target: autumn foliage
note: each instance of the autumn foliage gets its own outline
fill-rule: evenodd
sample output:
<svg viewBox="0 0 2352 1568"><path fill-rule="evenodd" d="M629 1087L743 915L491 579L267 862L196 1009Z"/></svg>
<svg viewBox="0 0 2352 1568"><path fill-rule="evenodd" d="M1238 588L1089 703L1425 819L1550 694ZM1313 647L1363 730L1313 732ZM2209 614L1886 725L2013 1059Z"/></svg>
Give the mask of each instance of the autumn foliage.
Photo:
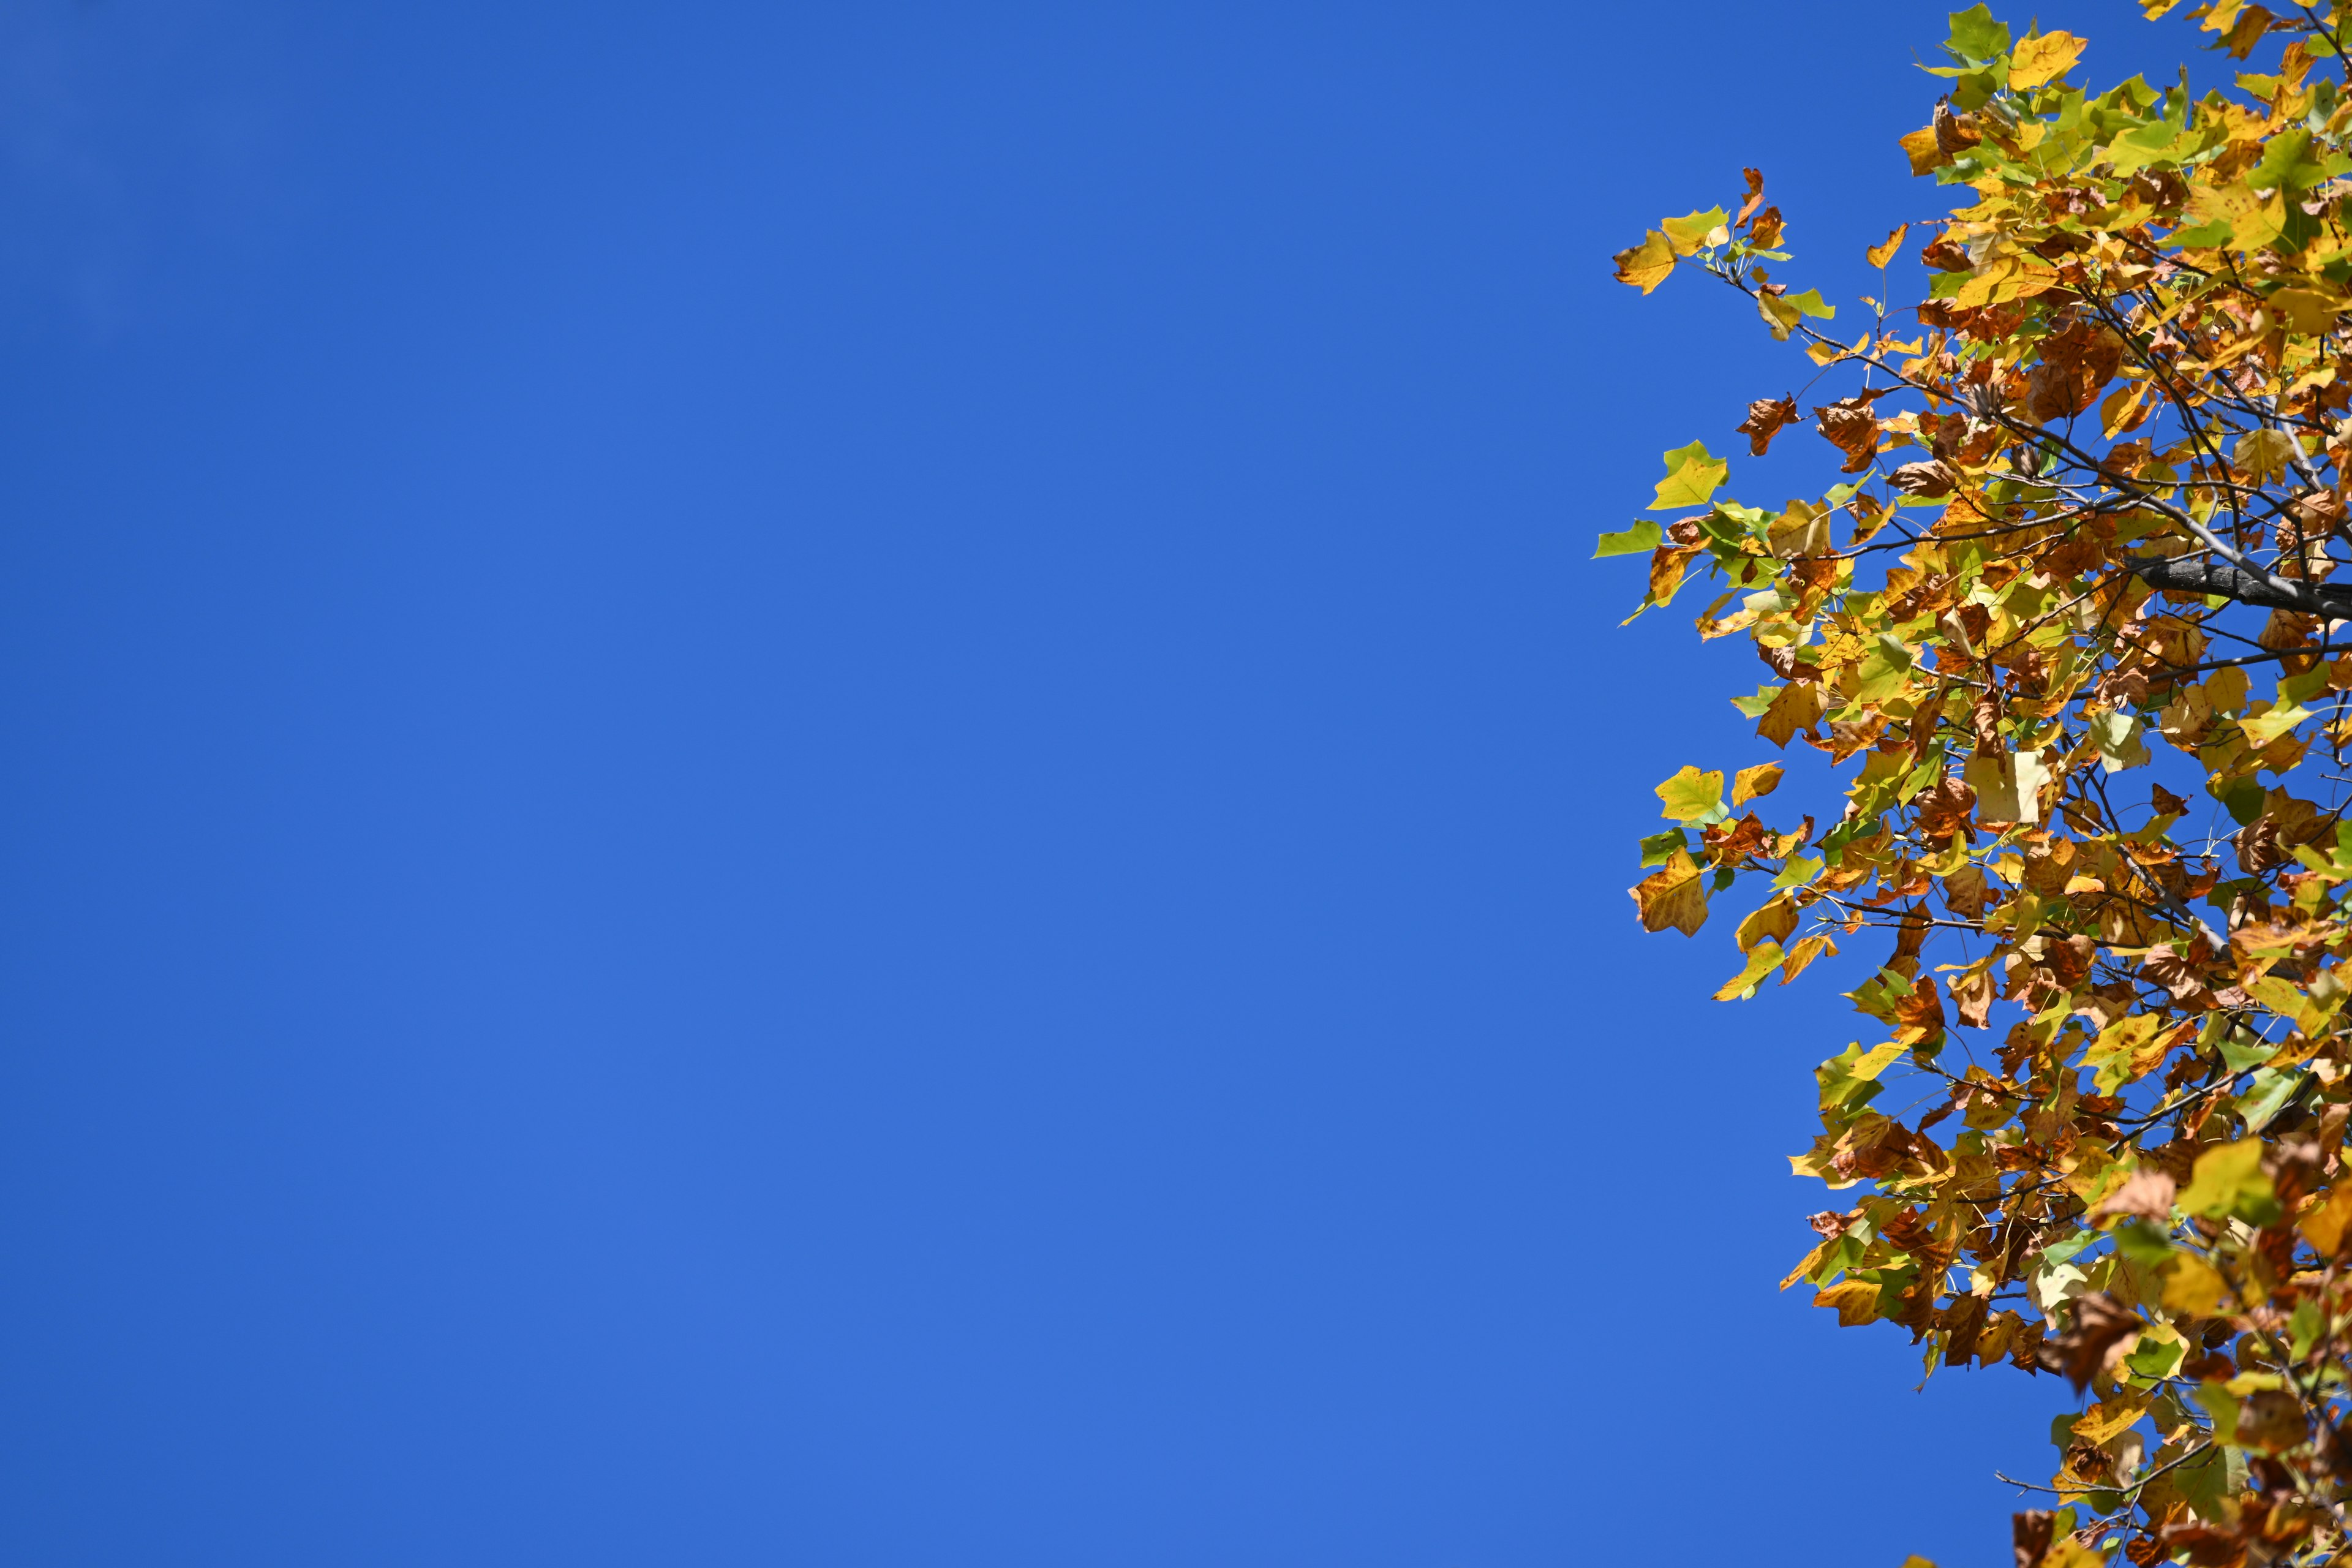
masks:
<svg viewBox="0 0 2352 1568"><path fill-rule="evenodd" d="M1601 553L1646 556L1645 610L1704 583L1701 638L1745 637L1769 677L1737 703L1759 740L1755 765L1685 766L1658 787L1667 828L1643 842L1642 923L1694 936L1720 914L1739 949L1717 996L1736 1003L1841 951L1875 964L1848 994L1873 1034L1819 1066L1820 1134L1791 1163L1839 1194L1790 1276L1845 1325L1895 1324L1937 1366L2004 1367L2065 1379L2085 1407L2060 1424L2046 1504L2016 1518L2018 1568L2178 1561L2209 1567L2332 1560L2352 1533L2352 1177L2342 1149L2352 1106L2352 588L2330 580L2352 556L2352 98L2335 14L2220 1L2186 13L2233 87L2075 85L2085 41L2058 31L2017 37L1981 5L1951 17L1946 97L1900 145L1913 174L1948 188L1951 216L1898 227L1866 256L1884 270L1915 243L1927 297L1900 313L1876 300L1850 341L1817 289L1794 287L1785 220L1753 170L1737 203L1665 220L1617 258L1618 278L1647 293L1687 268L1737 289L1818 391L1748 404L1743 464L1790 440L1825 439L1843 477L1822 495L1773 508L1729 500L1730 461L1697 440L1668 453L1648 520L1602 538ZM1796 742L1820 760L1770 761Z"/></svg>

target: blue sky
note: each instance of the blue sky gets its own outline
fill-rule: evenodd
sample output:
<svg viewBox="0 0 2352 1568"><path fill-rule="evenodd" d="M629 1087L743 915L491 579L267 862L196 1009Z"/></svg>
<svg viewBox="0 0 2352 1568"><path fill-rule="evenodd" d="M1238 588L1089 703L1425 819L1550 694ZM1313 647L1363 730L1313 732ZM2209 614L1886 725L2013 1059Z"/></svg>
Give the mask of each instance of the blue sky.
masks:
<svg viewBox="0 0 2352 1568"><path fill-rule="evenodd" d="M1609 279L1608 254L1765 167L1808 280L1843 302L1870 285L1859 252L1943 194L1907 179L1893 138L1926 121L1937 6L398 5L18 0L0 7L0 1559L27 1564L1486 1564L1993 1562L2013 1499L1990 1469L2043 1470L2063 1389L2008 1373L1919 1375L1900 1331L1843 1332L1773 1283L1804 1248L1811 1068L1863 1024L1825 984L1717 1005L1729 935L1642 937L1622 889L1673 769L1766 760L1725 699L1761 674L1674 614L1621 629L1639 573L1588 555L1647 501L1658 458L1811 373L1689 277L1644 301ZM2187 35L2117 4L2043 10L2093 40L2086 75L2169 74ZM1794 439L1733 489L1758 502L1818 487L1826 467Z"/></svg>

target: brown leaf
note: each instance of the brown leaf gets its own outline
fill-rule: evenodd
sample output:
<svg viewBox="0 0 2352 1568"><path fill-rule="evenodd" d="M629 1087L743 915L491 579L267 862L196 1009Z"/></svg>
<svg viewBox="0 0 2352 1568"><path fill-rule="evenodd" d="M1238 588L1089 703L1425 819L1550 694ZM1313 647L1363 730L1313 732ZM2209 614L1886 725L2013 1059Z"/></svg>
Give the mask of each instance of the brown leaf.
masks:
<svg viewBox="0 0 2352 1568"><path fill-rule="evenodd" d="M2170 1226L2171 1207L2178 1188L2173 1178L2159 1170L2142 1170L2130 1176L2091 1212L2090 1218L2095 1222L2107 1218L2140 1217L2167 1227Z"/></svg>
<svg viewBox="0 0 2352 1568"><path fill-rule="evenodd" d="M2015 1568L2037 1568L2051 1546L2053 1528L2053 1515L2050 1510L2034 1510L2017 1512L2012 1517L2012 1534Z"/></svg>
<svg viewBox="0 0 2352 1568"><path fill-rule="evenodd" d="M1749 227L1749 244L1759 249L1775 249L1780 243L1784 230L1784 220L1777 205L1766 208L1756 216Z"/></svg>
<svg viewBox="0 0 2352 1568"><path fill-rule="evenodd" d="M2241 1406L2238 1420L2237 1440L2242 1446L2276 1454L2303 1443L2309 1435L2309 1422L2303 1405L2296 1395L2284 1389L2257 1391L2246 1396Z"/></svg>
<svg viewBox="0 0 2352 1568"><path fill-rule="evenodd" d="M1847 459L1841 471L1850 473L1858 472L1869 466L1877 449L1879 436L1878 423L1864 397L1847 398L1827 406L1815 406L1818 432L1846 455Z"/></svg>
<svg viewBox="0 0 2352 1568"><path fill-rule="evenodd" d="M2039 1352L2039 1363L2042 1368L2066 1375L2079 1394L2109 1358L2145 1326L2137 1312L2115 1296L2101 1292L2081 1296L2074 1302L2073 1326L2044 1339Z"/></svg>
<svg viewBox="0 0 2352 1568"><path fill-rule="evenodd" d="M1932 123L1937 148L1948 157L1955 155L1963 149L1979 143L1982 139L1973 114L1954 112L1946 99L1937 104Z"/></svg>
<svg viewBox="0 0 2352 1568"><path fill-rule="evenodd" d="M1895 468L1888 479L1895 489L1905 494L1934 499L1949 494L1957 485L1958 477L1948 465L1937 458L1904 464Z"/></svg>
<svg viewBox="0 0 2352 1568"><path fill-rule="evenodd" d="M1939 783L1915 798L1919 831L1931 840L1948 842L1955 833L1965 830L1976 801L1976 792L1958 775L1946 775Z"/></svg>
<svg viewBox="0 0 2352 1568"><path fill-rule="evenodd" d="M1761 204L1764 186L1764 180L1760 171L1755 168L1744 168L1743 173L1747 188L1745 201L1732 222L1733 228L1743 226Z"/></svg>
<svg viewBox="0 0 2352 1568"><path fill-rule="evenodd" d="M1746 418L1735 428L1748 437L1752 456L1765 457L1771 439L1780 428L1797 420L1801 416L1791 395L1778 400L1765 399L1753 400L1748 405Z"/></svg>
<svg viewBox="0 0 2352 1568"><path fill-rule="evenodd" d="M1982 1030L1989 1026L1990 1007L1996 997L1997 988L1990 973L1987 970L1953 984L1951 993L1957 1015L1963 1026Z"/></svg>

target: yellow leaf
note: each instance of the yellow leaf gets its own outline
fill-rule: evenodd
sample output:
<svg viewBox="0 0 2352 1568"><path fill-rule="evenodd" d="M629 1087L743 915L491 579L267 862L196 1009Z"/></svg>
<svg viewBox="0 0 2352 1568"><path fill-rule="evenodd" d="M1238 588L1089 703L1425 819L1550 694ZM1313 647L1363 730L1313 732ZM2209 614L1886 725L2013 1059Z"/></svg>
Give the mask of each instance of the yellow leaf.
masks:
<svg viewBox="0 0 2352 1568"><path fill-rule="evenodd" d="M1907 223L1896 227L1881 245L1867 248L1865 255L1870 266L1885 268L1896 253L1907 231Z"/></svg>
<svg viewBox="0 0 2352 1568"><path fill-rule="evenodd" d="M2166 1309L2191 1317L2210 1316L2227 1293L2227 1283L2218 1272L2200 1258L2185 1255L2175 1258L2165 1267L2160 1301Z"/></svg>
<svg viewBox="0 0 2352 1568"><path fill-rule="evenodd" d="M1700 441L1664 453L1668 476L1656 485L1654 502L1645 510L1655 511L1675 510L1688 506L1705 506L1727 476L1728 462L1714 458Z"/></svg>
<svg viewBox="0 0 2352 1568"><path fill-rule="evenodd" d="M2339 1248L2347 1225L2352 1225L2352 1184L2331 1192L2324 1202L2302 1216L2297 1223L2298 1227L2323 1258L2332 1258Z"/></svg>
<svg viewBox="0 0 2352 1568"><path fill-rule="evenodd" d="M1782 967L1781 984L1785 985L1792 981L1816 959L1825 953L1834 955L1837 951L1832 941L1825 935L1817 935L1803 939L1789 951L1788 957Z"/></svg>
<svg viewBox="0 0 2352 1568"><path fill-rule="evenodd" d="M2191 1182L2177 1199L2179 1206L2192 1216L2222 1217L2236 1212L2245 1218L2245 1212L2275 1202L2271 1178L2260 1169L2264 1150L2261 1138L2250 1138L2206 1150L2195 1161Z"/></svg>
<svg viewBox="0 0 2352 1568"><path fill-rule="evenodd" d="M1768 940L1759 942L1749 951L1747 963L1741 973L1724 984L1712 996L1717 1001L1745 1000L1750 998L1765 975L1782 963L1782 954L1776 942Z"/></svg>
<svg viewBox="0 0 2352 1568"><path fill-rule="evenodd" d="M1759 942L1780 942L1793 931L1797 923L1798 914L1794 898L1784 893L1763 905L1741 921L1736 931L1736 943L1744 952L1752 951Z"/></svg>
<svg viewBox="0 0 2352 1568"><path fill-rule="evenodd" d="M1916 131L1897 140L1909 163L1911 174L1916 176L1927 174L1950 162L1950 158L1942 149L1932 126Z"/></svg>
<svg viewBox="0 0 2352 1568"><path fill-rule="evenodd" d="M2192 186L2189 205L2190 213L2202 222L2224 221L2232 226L2231 245L2243 251L2262 250L2279 237L2286 223L2284 197L2276 193L2265 203L2242 180L2222 187Z"/></svg>
<svg viewBox="0 0 2352 1568"><path fill-rule="evenodd" d="M1817 1291L1813 1306L1836 1310L1841 1326L1849 1327L1868 1323L1875 1319L1880 1287L1874 1283L1848 1279Z"/></svg>
<svg viewBox="0 0 2352 1568"><path fill-rule="evenodd" d="M1963 773L1967 784L1977 792L1981 816L1985 821L2015 822L2031 826L2039 821L2038 791L2052 776L2039 751L2018 753L1980 753L1971 758Z"/></svg>
<svg viewBox="0 0 2352 1568"><path fill-rule="evenodd" d="M1728 242L1727 216L1721 207L1690 213L1682 217L1663 220L1661 226L1675 254L1679 257L1689 257L1703 248Z"/></svg>
<svg viewBox="0 0 2352 1568"><path fill-rule="evenodd" d="M2100 405L2100 417L2104 433L2111 439L2134 430L2146 420L2158 405L2151 382L2131 382L2118 386Z"/></svg>
<svg viewBox="0 0 2352 1568"><path fill-rule="evenodd" d="M2265 747L2300 724L2315 717L2311 711L2297 703L2283 709L2274 707L2264 713L2243 720L2241 726L2250 744L2257 749Z"/></svg>
<svg viewBox="0 0 2352 1568"><path fill-rule="evenodd" d="M2338 314L2344 308L2344 301L2313 289L2289 288L2278 290L2266 298L2263 305L2276 318L2285 322L2295 333L2310 336L2320 335L2331 330Z"/></svg>
<svg viewBox="0 0 2352 1568"><path fill-rule="evenodd" d="M2075 1540L2070 1535L2054 1545L2042 1559L2040 1568L2108 1568L2107 1559L2096 1550Z"/></svg>
<svg viewBox="0 0 2352 1568"><path fill-rule="evenodd" d="M2101 1402L2075 1419L2072 1430L2074 1439L2095 1445L2103 1444L2134 1426L2146 1414L2149 1401L2147 1395L2119 1394Z"/></svg>
<svg viewBox="0 0 2352 1568"><path fill-rule="evenodd" d="M1645 930L1656 931L1671 928L1694 936L1708 916L1704 883L1699 868L1685 850L1675 850L1664 868L1630 890L1636 900L1639 918Z"/></svg>
<svg viewBox="0 0 2352 1568"><path fill-rule="evenodd" d="M1654 790L1663 802L1662 817L1688 823L1716 814L1722 805L1723 773L1718 770L1704 772L1688 764Z"/></svg>
<svg viewBox="0 0 2352 1568"><path fill-rule="evenodd" d="M2025 89L2042 85L2070 68L2083 54L2086 41L2063 31L2056 31L2021 41L2012 50L2008 79L2011 89Z"/></svg>
<svg viewBox="0 0 2352 1568"><path fill-rule="evenodd" d="M2259 481L2278 479L2285 472L2290 463L2303 455L2293 437L2284 430L2263 427L2248 432L2238 440L2232 454L2231 463L2242 471Z"/></svg>
<svg viewBox="0 0 2352 1568"><path fill-rule="evenodd" d="M1645 295L1654 289L1674 270L1675 257L1670 243L1664 234L1653 228L1641 245L1617 253L1613 258L1616 264L1616 277L1619 281L1639 288Z"/></svg>
<svg viewBox="0 0 2352 1568"><path fill-rule="evenodd" d="M1780 763L1771 763L1738 770L1734 779L1732 804L1735 808L1751 800L1770 795L1777 787L1786 771Z"/></svg>

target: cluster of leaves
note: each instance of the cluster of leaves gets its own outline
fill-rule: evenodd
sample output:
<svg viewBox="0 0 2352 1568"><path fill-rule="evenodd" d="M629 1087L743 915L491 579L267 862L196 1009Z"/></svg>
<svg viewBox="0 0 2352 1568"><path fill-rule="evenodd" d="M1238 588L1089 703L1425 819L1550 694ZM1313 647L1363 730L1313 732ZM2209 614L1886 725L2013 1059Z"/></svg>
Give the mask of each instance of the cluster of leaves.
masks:
<svg viewBox="0 0 2352 1568"><path fill-rule="evenodd" d="M2095 1401L2055 1427L2055 1510L2021 1513L2020 1568L2320 1562L2352 1542L2352 95L2336 13L2221 0L2188 13L2242 72L2231 92L2133 79L2098 94L2070 83L2084 42L2060 31L2017 37L1982 6L1955 15L1930 125L1900 140L1914 174L1952 188L1950 216L1901 227L1867 253L1881 272L1924 229L1927 296L1899 323L1875 300L1850 342L1818 292L1775 278L1786 267L1786 222L1751 170L1737 213L1718 207L1664 221L1617 258L1619 278L1646 293L1693 265L1743 294L1773 335L1853 389L1810 406L1845 480L1813 500L1752 507L1727 498L1729 465L1700 442L1669 453L1646 521L1602 538L1601 553L1648 555L1646 610L1712 578L1724 591L1697 616L1702 638L1745 635L1771 679L1737 704L1766 743L1803 739L1843 791L1842 808L1787 825L1765 817L1781 764L1683 769L1658 788L1669 828L1643 843L1643 923L1695 934L1737 889L1741 964L1717 995L1741 1000L1866 934L1892 942L1849 995L1885 1037L1825 1060L1817 1071L1822 1132L1793 1167L1852 1201L1814 1216L1818 1242L1790 1274L1849 1326L1885 1321L1940 1365L2005 1365L2065 1377ZM1757 458L1803 422L1795 396L1759 397L1738 428ZM1908 1110L1876 1098L1891 1082L1925 1088Z"/></svg>

